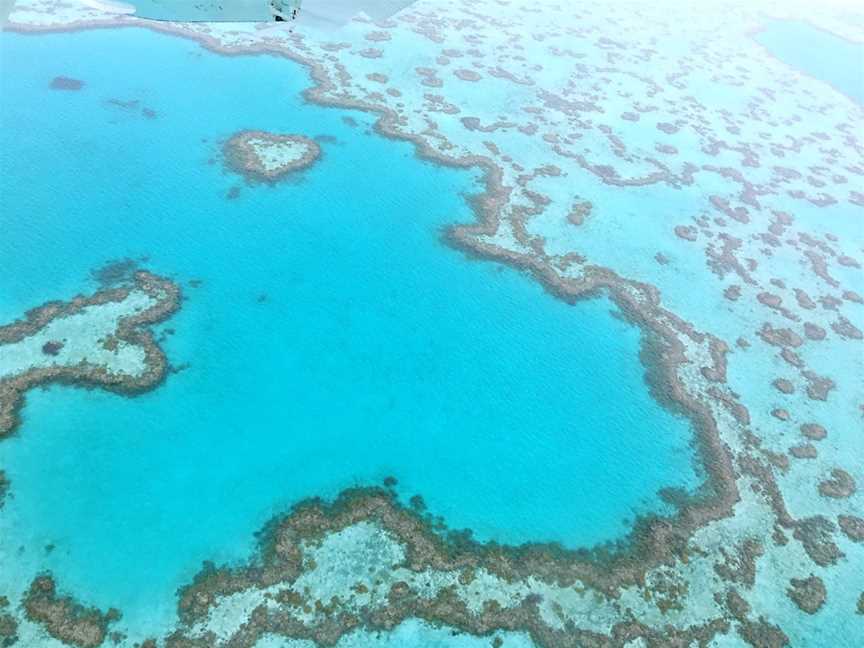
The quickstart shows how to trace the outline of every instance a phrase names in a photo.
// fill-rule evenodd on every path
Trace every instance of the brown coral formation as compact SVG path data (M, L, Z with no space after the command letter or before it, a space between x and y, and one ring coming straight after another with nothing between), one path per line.
M301 135L287 135L270 133L262 131L246 130L237 133L227 140L223 147L223 151L226 167L244 176L247 180L272 183L281 179L292 172L307 168L321 157L321 146L314 140ZM288 159L278 164L268 165L261 155L271 148L275 149L285 145L295 145L303 151L296 159Z
M845 470L838 468L834 468L831 472L831 478L821 481L818 486L819 493L824 497L839 499L847 498L856 492L856 486L855 481L851 475Z
M57 356L62 349L65 344L61 341L56 341L52 340L47 342L42 346L42 350L43 354L53 356Z
M827 591L823 582L820 578L811 574L809 577L801 579L792 578L787 593L789 597L797 606L800 609L808 614L814 614L819 611L824 604L827 597Z
M454 71L454 75L463 81L476 82L482 78L480 74L473 70L463 69L458 69Z
M807 443L791 447L789 451L792 456L798 459L815 459L818 455L817 449L811 444Z
M792 394L794 391L794 385L787 379L778 378L773 381L772 384L777 390L784 394Z
M830 393L836 386L833 380L829 377L821 376L810 370L803 370L802 375L807 382L806 393L808 397L814 400L818 400L825 401Z
M106 637L109 625L120 618L119 612L113 608L104 613L95 608L87 608L69 596L58 596L54 579L49 573L34 579L22 603L27 619L44 627L51 636L69 645L84 648L95 648L103 643Z
M2 510L9 492L10 485L10 481L6 476L5 471L0 470L0 510Z
M674 233L680 238L692 242L697 240L697 228L690 226L679 225L674 228Z
M101 287L106 288L131 283L134 279L134 275L138 268L138 264L136 260L129 258L124 258L108 262L102 266L91 271L92 278L99 283Z
M771 411L771 415L779 420L784 421L784 422L789 420L790 416L789 412L785 409L781 408L776 408Z
M815 423L807 423L800 426L801 433L809 439L816 441L822 440L827 436L827 432L823 426Z
M180 304L180 289L172 282L145 271L137 271L132 285L100 291L89 297L77 297L69 302L50 302L27 313L25 319L0 327L0 344L10 344L37 333L55 319L71 316L90 306L122 301L134 290L141 290L155 299L154 304L145 310L120 319L113 337L117 341L142 347L145 354L145 371L138 376L111 372L106 367L88 363L65 365L61 362L45 367L32 369L0 380L0 438L11 433L18 424L18 414L25 392L34 386L54 382L63 382L89 387L97 387L123 394L132 395L151 389L164 378L167 368L167 360L146 327L166 319L178 309ZM52 347L58 354L62 347Z
M580 201L573 205L567 217L569 222L574 225L578 226L583 224L585 220L590 214L593 207L592 203L588 201Z
M853 515L840 515L838 518L838 524L840 528L847 537L854 542L864 542L864 518Z
M755 648L783 648L789 645L789 638L779 627L765 620L764 617L760 617L756 620L746 620L741 622L737 629L739 636L751 646Z
M77 91L82 89L84 85L84 82L80 80L64 76L59 76L52 79L49 87L54 90Z
M261 533L260 554L244 566L218 568L211 564L204 567L191 584L180 590L178 613L183 623L188 626L206 618L219 597L253 588L292 584L310 565L304 554L304 545L314 545L325 537L360 522L372 521L407 548L405 566L415 573L427 569L460 572L460 582L469 583L478 569L484 569L509 581L531 575L564 587L587 575L586 567L556 546L503 547L496 545L479 545L460 534L441 535L431 530L432 520L399 506L391 492L377 489L359 489L343 493L332 505L316 499L298 505L288 516L274 518ZM542 620L536 595L528 594L508 608L495 601L486 601L479 615L471 612L452 587L444 587L431 599L402 581L392 584L384 608L369 609L361 616L337 597L328 602L306 600L301 593L285 590L277 597L288 609L257 606L241 629L229 639L230 646L249 648L266 633L314 640L320 645L332 645L345 634L358 627L374 630L389 630L408 618L418 618L478 635L487 635L498 630L527 630L537 645L552 648L574 648L585 645L605 645L616 636L642 637L656 641L669 636L634 620L617 623L609 637L573 628L554 629ZM700 638L709 638L728 629L728 621L718 617L703 624L673 631L683 646ZM291 607L321 613L324 619L309 626L291 612ZM674 591L666 580L656 583L659 600L674 605ZM178 632L167 644L198 646ZM611 565L631 558L608 556ZM593 578L602 578L603 566L598 568Z
M7 611L9 604L7 597L0 595L0 645L4 648L10 647L16 645L18 641L17 630L18 632L18 622L14 616Z
M722 563L714 564L714 571L727 582L740 584L751 587L755 584L756 570L756 562L764 553L764 548L761 542L750 537L731 550L721 547L720 552L724 559Z
M832 522L823 516L815 516L795 521L793 537L800 541L805 551L811 560L820 567L826 567L836 564L844 555L832 538L837 528Z

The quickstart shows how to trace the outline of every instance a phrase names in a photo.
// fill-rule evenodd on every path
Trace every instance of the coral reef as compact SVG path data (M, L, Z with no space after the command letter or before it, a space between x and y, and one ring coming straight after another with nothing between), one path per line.
M9 491L10 486L10 482L5 473L6 472L0 469L0 509L2 509Z
M824 584L821 579L816 576L812 575L803 579L798 579L794 578L790 580L790 586L787 591L790 598L801 610L809 614L814 614L819 611L824 604L827 596L827 592Z
M86 608L69 596L58 596L54 579L50 574L44 574L34 579L22 604L28 619L42 625L51 636L69 645L84 648L94 648L102 644L107 634L109 625L120 618L119 612L113 608L104 613L95 608Z
M857 221L864 199L856 188L864 174L860 134L862 107L777 60L753 39L767 17L802 18L814 13L800 2L706 3L696 12L683 8L590 3L578 8L545 1L523 10L492 2L423 2L383 23L358 16L334 42L298 32L278 36L236 26L154 23L73 7L57 10L45 0L26 0L12 15L9 29L33 33L105 27L145 27L195 40L219 55L276 55L308 66L315 84L305 95L312 102L373 113L380 135L413 143L422 159L484 173L482 192L471 199L477 222L451 227L442 238L468 255L505 263L531 274L553 295L570 303L604 291L645 334L643 353L649 387L661 402L692 419L707 483L697 496L682 498L671 516L640 520L622 546L591 551L532 544L520 547L482 545L457 534L439 535L422 515L374 489L346 492L331 504L311 500L272 520L262 534L261 550L245 565L209 566L179 593L179 625L165 641L170 646L251 646L266 632L328 644L357 627L385 631L411 615L484 636L499 630L525 630L543 648L642 642L649 645L706 645L722 634L755 646L807 645L811 611L830 608L861 555L860 467L839 468L860 446L861 372L860 254L860 237L843 224ZM271 181L281 174L285 157L261 158L260 151L280 136L246 130L224 151L228 166L253 181ZM855 42L864 39L860 27L826 6L816 25ZM788 596L800 607L804 621L773 617ZM639 213L660 196L669 213ZM698 95L706 86L715 89L709 106ZM861 621L850 612L842 619L850 628ZM809 443L790 448L790 434Z
M269 133L261 131L242 131L235 134L224 144L223 151L226 165L232 170L243 175L251 181L275 182L290 173L310 166L321 156L321 148L315 140L299 135L286 135Z
M18 622L12 614L8 613L6 609L9 605L8 597L0 595L0 647L7 648L15 645L18 641L17 630L18 632Z
M84 82L80 80L63 76L58 76L53 79L50 84L51 89L56 90L77 91L82 89L84 85Z
M50 302L29 311L25 319L0 327L0 437L9 435L18 424L18 414L25 392L37 385L55 382L100 388L131 395L150 389L159 383L166 375L167 361L146 327L168 318L180 306L180 289L170 281L145 271L136 271L131 285L102 290L89 297L80 296L68 302ZM92 339L62 340L63 332L70 321L77 325L86 322Z

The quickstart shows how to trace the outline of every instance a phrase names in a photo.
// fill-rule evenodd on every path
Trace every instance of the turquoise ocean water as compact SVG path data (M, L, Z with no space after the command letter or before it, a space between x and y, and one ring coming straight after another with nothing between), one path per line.
M756 36L756 40L764 46L775 56L792 67L832 85L838 90L859 103L864 104L864 48L861 44L848 41L834 34L816 28L806 22L787 20L771 20L766 23L764 27Z
M271 57L219 57L191 42L140 30L100 31L45 36L0 35L2 118L0 122L0 268L0 320L8 321L44 301L97 289L89 271L115 258L149 256L146 266L185 285L183 310L159 329L175 329L162 345L174 365L190 364L153 392L131 400L98 391L56 387L29 393L19 434L0 444L0 464L10 476L14 496L0 516L0 589L18 590L38 569L52 569L63 586L91 604L123 608L130 628L174 607L173 591L194 575L202 560L239 561L253 549L254 533L270 516L311 495L332 496L348 486L374 484L393 474L404 497L421 493L432 513L443 516L452 528L472 528L477 538L514 542L554 539L572 547L619 539L637 513L665 510L656 493L662 486L698 487L689 422L662 409L648 394L638 356L640 331L616 316L605 297L567 307L528 277L494 263L472 260L440 242L442 227L474 218L463 196L479 190L477 173L442 168L416 159L411 146L369 133L373 117L307 104L299 94L311 82L301 66ZM323 137L319 164L279 186L244 187L235 201L225 195L242 180L221 167L220 142L245 127ZM50 91L49 82L59 74L86 81L79 92Z

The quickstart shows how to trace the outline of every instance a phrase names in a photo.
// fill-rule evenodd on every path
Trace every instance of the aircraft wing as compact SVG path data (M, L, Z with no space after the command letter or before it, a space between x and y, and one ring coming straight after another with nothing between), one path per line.
M130 14L140 18L169 21L190 22L291 22L327 27L337 27L348 22L355 16L362 13L375 20L384 20L411 4L416 0L79 0L89 6L114 13Z

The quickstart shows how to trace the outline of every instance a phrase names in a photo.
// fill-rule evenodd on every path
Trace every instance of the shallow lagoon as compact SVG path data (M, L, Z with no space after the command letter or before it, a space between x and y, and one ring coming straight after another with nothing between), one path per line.
M424 622L410 619L388 633L377 633L358 631L346 636L336 644L338 648L487 648L493 643L489 637L477 637L455 632L446 628L435 628ZM259 642L256 648L315 648L315 643L308 641L286 640L271 636ZM501 648L534 648L534 643L524 633L496 633L495 636L502 641Z
M134 399L59 387L29 393L19 436L0 444L0 462L12 480L14 496L0 517L0 572L15 580L0 587L17 589L39 569L52 568L61 584L91 604L121 606L131 627L155 611L154 599L171 608L173 590L195 573L202 560L238 560L249 554L255 532L271 515L310 495L332 496L348 486L376 484L393 474L405 499L416 493L453 528L472 528L477 538L513 542L556 540L570 546L586 546L622 537L636 513L666 510L655 493L665 486L697 487L689 422L662 409L648 394L638 358L640 331L610 312L614 307L605 297L568 307L519 272L464 256L439 241L444 226L474 218L463 196L478 191L477 174L441 168L416 159L411 146L371 134L372 117L305 104L299 93L310 84L303 67L270 57L224 58L206 52L193 43L136 29L33 37L3 34L2 45L4 103L0 133L0 179L6 210L0 215L1 317L5 322L43 301L97 289L88 273L111 259L147 256L147 267L183 283L187 299L180 313L160 328L177 331L162 343L172 363L186 367L156 391ZM244 128L322 136L323 160L281 186L244 187L234 201L225 195L242 180L221 168L220 141ZM58 74L85 80L81 92L51 91L48 83ZM52 58L37 55L50 38Z

